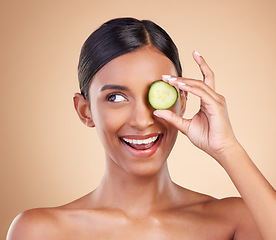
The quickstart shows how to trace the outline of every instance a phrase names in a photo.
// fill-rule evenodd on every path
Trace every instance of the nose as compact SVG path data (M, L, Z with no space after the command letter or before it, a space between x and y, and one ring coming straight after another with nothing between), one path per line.
M147 102L142 99L138 101L137 101L135 105L136 106L133 106L131 117L129 123L130 126L136 128L141 131L146 129L154 123L153 115L153 111L148 102Z

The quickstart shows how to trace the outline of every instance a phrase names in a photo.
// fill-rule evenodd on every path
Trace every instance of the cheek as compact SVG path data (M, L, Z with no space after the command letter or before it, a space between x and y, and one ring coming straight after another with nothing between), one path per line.
M117 135L118 131L123 125L124 124L122 120L119 116L121 115L119 114L113 114L113 111L106 111L102 110L102 111L97 112L95 118L95 127L100 140L104 147L105 151L110 152L114 151L114 148L118 147L119 142L118 141Z
M121 127L125 124L128 118L128 113L127 109L119 109L113 108L109 106L107 107L103 104L99 104L96 109L95 113L91 113L94 115L93 118L97 129L99 133L100 132L104 133L106 135L113 133L113 134L119 131Z

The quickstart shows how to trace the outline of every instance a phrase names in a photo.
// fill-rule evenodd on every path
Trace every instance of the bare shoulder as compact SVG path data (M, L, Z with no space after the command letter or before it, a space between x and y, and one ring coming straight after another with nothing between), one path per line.
M29 239L27 240L38 239L42 240L45 239L57 239L52 236L57 236L57 229L55 226L58 218L53 209L49 208L42 208L38 209L33 209L25 211L18 215L13 221L11 225L7 236L7 240L22 240Z
M80 236L80 239L87 239L87 233L94 230L90 228L98 222L99 215L100 217L99 211L87 208L87 197L83 197L78 200L61 206L49 208L38 208L25 211L18 215L13 221L11 225L7 236L7 240L31 240L35 239L44 240L49 239L53 240L74 239L74 236Z
M215 198L211 196L192 191L184 192L186 197L188 196L190 204L183 208L191 212L195 213L195 215L200 217L197 220L197 224L201 222L204 219L208 219L207 224L205 221L203 227L208 225L208 229L214 227L215 231L221 230L226 231L231 235L233 239L237 240L242 239L260 240L262 239L261 235L253 218L242 198L238 197L232 197L220 199Z
M222 210L225 214L228 213L232 216L234 216L237 214L239 215L241 212L242 211L246 210L246 207L241 197L231 197L219 199L211 197L211 198L208 199L210 200L205 202L206 206L213 210L214 211L220 213Z
M236 197L229 197L231 198L218 199L214 199L207 203L207 208L214 213L228 220L235 228L235 232L234 239L242 239L261 240L262 238L257 226L250 213L242 198Z
M214 199L206 203L207 207L208 208L213 212L219 214L217 215L222 215L231 220L235 222L237 226L241 224L244 221L252 221L252 218L242 198L236 197L230 197L228 198L218 199Z

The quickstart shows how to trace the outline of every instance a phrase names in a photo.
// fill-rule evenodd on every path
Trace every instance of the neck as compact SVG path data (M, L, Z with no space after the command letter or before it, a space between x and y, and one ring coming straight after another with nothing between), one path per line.
M136 176L125 172L113 162L107 161L107 166L105 174L98 188L93 193L93 197L100 208L118 209L123 211L130 215L145 215L154 210L167 208L174 199L176 192L178 189L177 185L173 183L170 177L166 161L161 168L156 174L148 176Z

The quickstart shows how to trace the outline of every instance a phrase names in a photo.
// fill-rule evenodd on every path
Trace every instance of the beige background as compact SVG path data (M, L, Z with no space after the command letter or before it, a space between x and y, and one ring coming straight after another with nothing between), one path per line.
M230 116L236 135L268 180L276 187L275 139L276 140L275 108L276 98L275 60L276 52L276 1L261 0L205 1L150 0L131 1L127 0L107 1L80 1L52 0L44 1L30 0L5 1L1 0L0 17L1 28L0 75L1 136L0 149L1 154L0 177L0 238L4 240L9 225L16 215L29 208L53 206L64 204L86 194L98 185L104 170L104 155L95 130L85 127L78 118L73 107L72 96L78 90L77 75L77 64L81 45L91 32L104 22L114 17L133 16L142 19L151 19L166 29L178 46L184 70L184 75L188 77L201 78L200 72L192 59L191 54L194 49L203 55L216 74L217 90L226 97ZM184 136L180 136L169 160L169 164L172 177L176 182L188 188L218 197L239 196L223 169L209 157L191 145ZM186 117L191 117L198 107L198 100L190 95Z

